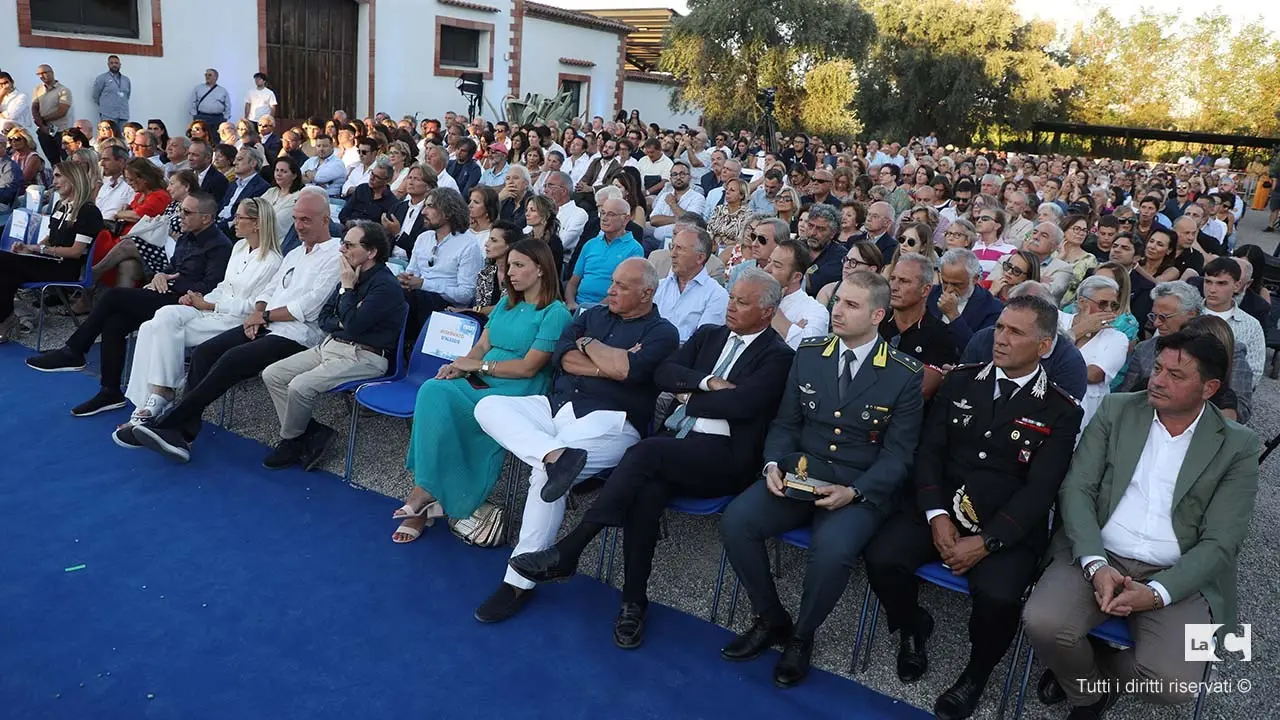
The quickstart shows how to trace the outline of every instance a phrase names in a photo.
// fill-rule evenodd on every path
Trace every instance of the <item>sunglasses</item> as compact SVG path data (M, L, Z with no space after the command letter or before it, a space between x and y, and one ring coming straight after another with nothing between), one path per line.
M764 235L757 234L753 234L751 239L757 244L762 245L766 245L772 240Z
M980 221L993 221L995 220L994 216L988 215L982 215L977 218L979 222Z
M917 244L917 239L912 237L906 236L902 236L897 239L898 244L908 247L915 247Z
M1027 271L1009 261L1004 261L1001 265L1004 272L1010 275L1017 276L1026 276Z
M1100 301L1085 297L1084 299L1101 309L1111 311L1115 311L1120 307L1120 303L1117 301Z

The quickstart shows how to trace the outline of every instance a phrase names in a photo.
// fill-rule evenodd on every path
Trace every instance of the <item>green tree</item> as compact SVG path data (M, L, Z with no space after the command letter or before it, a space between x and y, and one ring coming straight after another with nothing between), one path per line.
M659 66L682 84L673 92L673 109L700 108L711 124L721 127L754 126L760 117L757 93L764 88L776 88L775 116L784 130L799 128L802 120L806 77L829 61L861 61L876 29L869 15L853 0L689 0L689 14L673 22ZM838 99L827 94L839 85L832 82L839 73L827 67L820 72L823 97L843 109L853 98Z
M1071 56L1078 75L1066 109L1072 121L1094 124L1136 126L1150 128L1173 129L1178 109L1185 95L1187 66L1174 31L1177 19L1175 15L1158 13L1148 8L1124 24L1103 8L1088 25L1077 26L1071 41Z
M1280 104L1280 41L1275 40L1259 19L1249 22L1238 29L1234 28L1231 19L1220 10L1195 18L1188 31L1186 40L1179 43L1184 55L1181 66L1187 68L1189 105L1186 119L1181 123L1185 129L1237 134L1276 135L1278 125L1276 111Z
M1055 102L1069 87L1074 73L1048 51L1056 35L1052 23L1025 22L1007 1L985 0L976 3L959 0L920 0L906 4L897 0L865 0L880 32L866 62L859 67L857 114L872 136L902 138L935 130L943 137L966 143L978 131L997 126L1026 127L1035 118L1051 115Z
M803 99L800 104L800 123L808 132L828 138L851 138L861 132L861 124L850 106L857 90L853 61L840 59L824 61L818 64L806 75Z

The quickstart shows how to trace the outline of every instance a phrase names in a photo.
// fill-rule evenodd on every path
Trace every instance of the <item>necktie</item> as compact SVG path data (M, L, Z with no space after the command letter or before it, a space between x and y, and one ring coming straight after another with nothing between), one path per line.
M846 350L843 354L843 358L845 363L844 368L839 377L838 389L840 401L843 403L846 399L850 387L853 379L853 367L857 356L853 350Z
M994 408L998 410L1003 408L1017 391L1018 387L1017 383L1009 379L999 379L998 384L1000 392L994 403Z
M664 424L668 429L676 430L675 438L683 438L688 435L696 422L697 418L687 416L686 406L682 403L667 419ZM744 343L741 337L733 335L729 351L712 372L714 376L723 377L734 360Z

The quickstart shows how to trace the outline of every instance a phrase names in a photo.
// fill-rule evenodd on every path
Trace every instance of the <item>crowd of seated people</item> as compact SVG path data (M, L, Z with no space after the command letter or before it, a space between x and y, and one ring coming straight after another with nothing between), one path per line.
M917 597L914 571L937 560L971 582L970 659L934 707L939 718L969 717L1021 624L1049 671L1038 686L1045 701L1069 700L1072 718L1100 718L1116 699L1068 680L1095 676L1199 679L1202 664L1183 661L1167 628L1187 622L1235 622L1235 564L1256 492L1258 440L1248 423L1265 359L1265 329L1275 328L1261 249L1235 242L1243 205L1231 175L1204 167L945 149L935 143L844 145L797 133L778 155L749 132L666 131L623 117L524 128L451 114L417 124L380 115L363 122L314 118L268 143L274 118L227 127L221 145L201 120L162 147L163 129L124 128L132 145L103 130L93 149L72 135L49 180L54 195L48 237L0 255L0 342L22 331L13 301L22 282L78 278L87 261L105 288L66 345L27 360L38 371L80 370L93 343L101 341L101 391L71 411L76 417L133 407L112 435L117 445L190 462L203 410L242 380L261 375L276 410L280 435L263 466L317 468L337 433L312 417L320 395L343 382L383 376L438 312L466 313L484 324L478 342L419 388L406 464L415 485L394 515L393 542L412 543L437 519L470 517L491 493L507 454L530 468L529 495L508 571L474 616L495 623L521 612L540 584L572 576L587 543L607 527L623 528L625 582L613 640L624 649L642 645L659 517L672 497L734 497L720 521L726 550L754 611L753 625L720 651L727 660L749 660L778 645L775 683L790 688L806 678L815 633L839 600L859 556L899 638L897 676L910 683L924 676L934 621ZM764 542L800 526L813 531L801 602L794 616L777 596ZM1104 657L1093 650L1087 632L1108 617L1129 617L1136 649ZM570 488L613 470L579 524L557 541ZM24 182L39 182L30 153L17 162ZM126 388L125 338L139 333ZM1185 692L1148 692L1153 702L1185 702Z

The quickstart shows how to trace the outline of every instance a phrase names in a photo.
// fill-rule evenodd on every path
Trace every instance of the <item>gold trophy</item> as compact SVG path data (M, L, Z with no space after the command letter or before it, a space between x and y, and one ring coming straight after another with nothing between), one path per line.
M784 476L784 493L787 497L799 500L814 501L819 497L815 491L817 487L830 485L830 483L810 477L808 473L808 463L806 455L800 455L797 461L793 472L787 472Z

